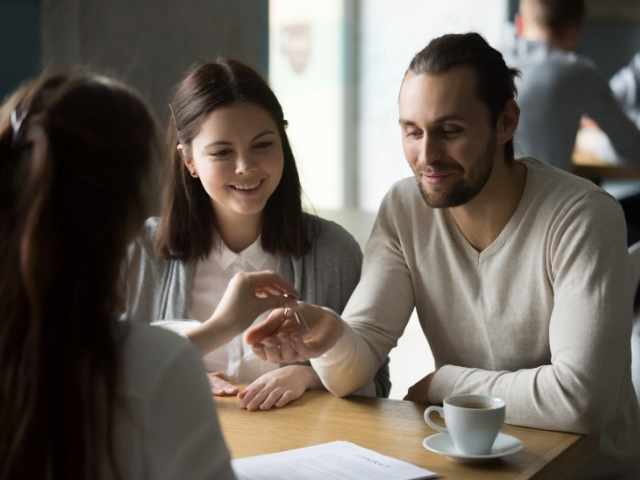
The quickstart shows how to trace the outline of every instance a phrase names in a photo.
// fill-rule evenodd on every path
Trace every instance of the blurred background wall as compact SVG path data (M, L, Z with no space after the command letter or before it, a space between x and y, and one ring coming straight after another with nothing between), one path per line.
M264 74L268 75L268 2L260 0L152 0L41 0L42 65L88 65L106 73L111 73L137 87L148 99L160 119L165 119L168 114L167 105L171 89L190 65L198 60L212 59L219 55L232 56L252 65Z
M0 98L4 97L23 81L37 74L41 67L41 43L40 20L41 9L40 0L0 0Z
M323 3L294 0L153 0L0 0L0 95L4 96L22 80L36 74L42 66L84 64L119 77L139 88L163 124L167 117L167 104L173 85L192 62L228 54L252 65L269 78L290 122L290 135L300 168L307 206L318 209L363 209L373 213L387 189L397 179L410 173L403 160L396 125L396 98L400 80L411 56L435 36L445 32L479 30L493 45L499 42L503 27L516 13L519 0L452 0L444 3L438 0L329 0ZM609 77L640 48L640 18L630 14L630 0L587 0L592 13L578 51L594 59L605 77Z

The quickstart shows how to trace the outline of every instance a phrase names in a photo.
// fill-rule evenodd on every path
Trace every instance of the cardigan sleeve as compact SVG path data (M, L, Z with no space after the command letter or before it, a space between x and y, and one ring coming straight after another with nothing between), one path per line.
M122 287L124 302L124 308L120 318L136 322L149 323L161 318L159 304L159 297L164 275L165 260L156 256L153 247L153 240L158 221L158 218L149 218L138 236L128 247L126 262L123 267L122 278Z
M362 252L359 245L352 235L341 226L333 222L309 215L307 217L309 224L308 228L312 239L312 250L303 258L302 275L302 296L305 301L325 306L341 314L360 278L362 263Z
M341 313L344 309L360 280L363 256L360 246L353 236L338 224L308 215L313 239L312 253L306 256L304 267L305 276L303 298L306 301L327 307L336 312ZM388 358L384 358L380 368L374 371L373 380L369 379L353 391L357 394L388 397L391 386L388 363Z

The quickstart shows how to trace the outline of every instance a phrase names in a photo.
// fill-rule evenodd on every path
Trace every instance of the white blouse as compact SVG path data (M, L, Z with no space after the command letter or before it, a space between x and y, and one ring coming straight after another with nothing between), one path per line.
M238 253L232 252L222 241L218 247L214 248L206 259L199 262L196 266L192 287L189 316L194 321L164 321L154 322L154 325L161 326L183 335L197 324L205 321L211 316L222 297L230 280L236 273L269 270L276 271L278 266L278 257L263 250L260 236L256 241L244 250ZM264 361L256 356L240 334L223 346L205 355L202 360L208 372L222 372L234 383L250 383L264 373L279 368L278 364ZM266 312L254 321L258 322L269 313Z

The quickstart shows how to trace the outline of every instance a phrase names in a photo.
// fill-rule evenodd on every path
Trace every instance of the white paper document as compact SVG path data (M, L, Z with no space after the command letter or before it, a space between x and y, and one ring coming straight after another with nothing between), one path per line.
M239 480L280 480L285 479L308 480L360 480L364 478L368 480L416 480L437 478L435 473L400 460L386 456L346 441L337 441L309 447L233 460L232 465Z

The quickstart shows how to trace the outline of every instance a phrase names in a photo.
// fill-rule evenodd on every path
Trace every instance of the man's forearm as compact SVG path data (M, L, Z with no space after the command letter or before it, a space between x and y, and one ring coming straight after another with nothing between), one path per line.
M371 351L364 340L345 323L343 333L334 346L323 355L311 360L312 365L326 389L335 395L341 397L351 394L371 381L379 367L377 358Z
M546 365L535 368L513 371L495 371L446 365L435 371L430 385L428 399L429 403L440 404L447 396L465 394L485 394L502 398L507 405L507 423L530 427L579 433L589 433L598 429L600 422L607 410L606 399L597 393L600 389L588 382L602 382L603 379L586 379L565 365ZM608 380L612 384L617 384L615 376L620 374L612 372Z

